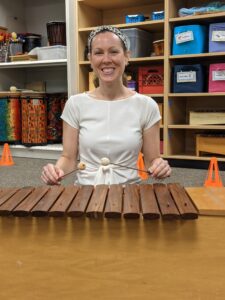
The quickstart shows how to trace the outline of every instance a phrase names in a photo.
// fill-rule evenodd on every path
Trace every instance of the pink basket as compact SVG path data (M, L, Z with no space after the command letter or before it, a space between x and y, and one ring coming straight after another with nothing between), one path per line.
M208 91L211 92L225 92L225 63L220 63L216 64L210 64L209 75L209 82Z

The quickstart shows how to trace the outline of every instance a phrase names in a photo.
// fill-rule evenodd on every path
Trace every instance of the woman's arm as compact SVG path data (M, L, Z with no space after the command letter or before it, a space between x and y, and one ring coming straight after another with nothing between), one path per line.
M55 165L50 163L44 166L43 169L41 177L44 182L51 185L60 184L60 178L65 174L75 169L77 165L77 161L78 141L78 133L79 133L78 129L74 128L64 121L63 122L63 151L61 156L58 160Z
M169 165L167 160L162 159L160 156L160 127L159 122L157 122L150 128L145 130L143 134L143 145L142 150L143 152L145 165L147 170L151 171L151 176L157 178L164 178L170 176L171 172L171 169Z

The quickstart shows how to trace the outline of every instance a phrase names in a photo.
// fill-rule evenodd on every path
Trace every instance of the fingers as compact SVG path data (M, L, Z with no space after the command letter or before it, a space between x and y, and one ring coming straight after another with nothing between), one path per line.
M46 164L48 165L44 166L42 171L41 178L43 181L45 183L49 185L59 185L60 183L60 179L64 174L64 173L61 169L56 166L52 164Z
M150 168L149 167L150 174L151 172L151 177L160 179L168 177L171 175L171 169L168 163L168 161L161 158L158 158L154 160Z

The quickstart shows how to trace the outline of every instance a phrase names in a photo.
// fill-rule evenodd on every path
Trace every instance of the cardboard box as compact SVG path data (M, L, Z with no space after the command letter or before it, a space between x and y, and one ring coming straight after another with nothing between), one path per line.
M211 153L216 154L225 155L225 136L220 136L214 135L216 136L211 135L207 136L208 135L202 135L198 134L197 136L196 134L196 155L199 156L201 151L202 152Z
M190 111L189 116L189 124L192 125L213 125L225 124L225 111Z

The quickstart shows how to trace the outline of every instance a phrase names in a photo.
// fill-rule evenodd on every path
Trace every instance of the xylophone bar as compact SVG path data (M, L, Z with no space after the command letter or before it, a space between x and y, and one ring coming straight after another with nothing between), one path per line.
M178 184L157 184L151 185L147 184L139 185L127 185L123 188L122 185L99 185L95 187L91 186L55 186L49 187L45 186L33 188L33 187L22 188L0 189L0 215L27 216L50 216L57 217L62 216L79 217L85 215L91 218L97 218L105 216L107 218L119 218L122 216L126 219L138 219L141 215L145 219L157 219L161 217L164 219L175 219L179 218L190 219L194 219L198 217L198 212L183 187Z

